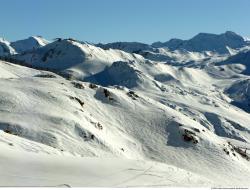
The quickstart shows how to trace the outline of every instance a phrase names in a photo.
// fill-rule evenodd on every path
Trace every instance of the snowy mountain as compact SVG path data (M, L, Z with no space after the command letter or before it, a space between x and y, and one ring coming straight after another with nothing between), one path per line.
M7 41L2 38L0 38L0 56L8 56L16 53L14 49L11 47L10 42Z
M97 47L100 47L106 50L111 49L116 49L124 51L130 53L135 53L140 55L147 59L152 61L156 61L167 62L172 64L196 62L199 61L203 61L207 59L213 59L222 56L230 55L234 55L241 51L250 47L249 41L237 34L233 32L227 31L227 32L217 35L218 34L200 33L189 40L173 39L163 43L161 42L156 42L151 45L142 43L134 42L117 42L105 44L96 44Z
M233 32L229 31L226 32L218 35L217 34L201 33L188 40L173 39L169 41L164 43L158 42L152 44L153 47L165 47L171 50L183 49L188 51L197 52L210 51L222 54L229 53L228 47L229 48L236 49L241 48L249 44L244 40L244 38L237 34Z
M16 42L11 42L11 44L10 45L17 51L15 52L21 53L31 50L39 48L44 46L48 44L50 42L46 40L40 36L33 36L28 38L27 39L15 41Z
M8 62L0 60L0 176L0 186L42 186L65 187L77 186L124 187L164 187L169 186L226 187L242 187L249 186L250 170L250 145L249 84L250 78L249 73L242 72L248 63L248 49L236 51L233 56L210 52L193 52L185 50L169 50L165 48L153 48L134 53L128 53L141 48L139 44L126 44L126 51L116 49L100 47L70 39L59 39L42 47L11 56ZM142 45L142 49L149 47Z
M222 66L229 67L236 72L248 75L250 75L250 69L249 65L250 61L250 52L248 49L247 51L243 51L238 53L238 54L231 56L225 60L221 62L215 64Z
M141 56L134 54L129 54L125 52L117 50L109 49L111 50L105 50L87 43L82 43L74 40L68 39L64 39L49 44L43 47L23 54L19 54L14 56L15 59L24 61L32 65L32 66L64 73L65 74L75 78L82 79L86 77L101 71L107 66L110 66L113 62L118 61L138 61L145 60Z
M14 42L9 42L5 40L2 38L0 38L0 56L9 56L18 53L24 53L24 52L33 50L44 46L48 44L50 42L46 40L39 36L33 36L23 40L19 40Z

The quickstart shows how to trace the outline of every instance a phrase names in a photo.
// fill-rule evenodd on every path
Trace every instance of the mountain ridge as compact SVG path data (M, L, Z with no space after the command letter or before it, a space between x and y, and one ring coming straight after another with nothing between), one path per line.
M199 52L206 51L214 51L220 53L228 53L228 51L225 46L227 46L231 48L241 48L249 44L244 40L244 38L239 35L235 33L230 31L226 31L225 33L220 34L200 33L188 40L172 39L171 40L164 43L153 43L152 46L161 47L166 47L170 49L170 50L183 49L190 51L195 51Z

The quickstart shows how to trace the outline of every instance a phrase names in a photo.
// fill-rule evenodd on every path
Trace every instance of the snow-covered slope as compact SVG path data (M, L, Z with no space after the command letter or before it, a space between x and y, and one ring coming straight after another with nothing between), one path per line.
M21 53L31 50L39 48L44 46L48 44L50 42L46 40L40 36L32 36L28 38L23 40L20 40L13 42L12 41L10 45L17 51L15 52Z
M213 186L213 183L209 180L205 178L170 165L163 164L155 162L112 158L95 158L85 157L85 158L69 156L55 155L53 150L48 147L29 141L20 141L19 139L15 141L15 146L18 142L23 143L27 146L27 152L23 152L18 148L14 146L6 146L0 143L1 151L5 153L0 155L0 161L1 168L0 175L1 175L0 182L1 186L13 186L60 187L68 188L69 187L158 187L185 186L189 187L198 186ZM7 144L14 141L12 137L6 135L5 139ZM41 147L40 150L34 151L34 147ZM44 149L46 152L42 153Z
M243 109L248 112L250 112L250 80L249 78L244 80L239 80L234 83L227 89L226 88L226 93L231 97L233 101L231 102L235 105Z
M1 61L0 66L1 78L0 101L1 105L0 116L0 160L2 164L7 163L1 171L1 185L47 185L56 186L64 184L72 186L98 186L95 182L97 175L100 180L100 186L187 186L191 185L206 186L244 186L249 185L250 171L250 163L238 151L237 146L249 146L250 141L249 114L230 104L230 98L225 95L222 90L233 83L225 79L223 86L220 79L215 79L201 69L170 66L163 63L135 63L118 62L113 64L107 72L112 79L112 83L102 84L110 87L104 87L84 82L67 80L53 73L26 68ZM132 86L126 85L128 73L132 75L131 81L140 81ZM29 163L33 166L23 172L24 180L18 172ZM62 172L67 170L74 171L70 179L68 173ZM79 182L82 176L87 176L84 180ZM41 168L47 167L46 174ZM104 172L105 168L111 168L108 172ZM14 179L12 183L5 178ZM96 157L95 159L80 157ZM28 156L32 161L26 160ZM52 166L56 161L57 165Z
M243 51L238 53L238 54L231 56L225 60L221 62L216 63L216 65L221 66L227 67L228 68L237 73L241 73L243 74L250 75L250 66L249 68L250 60L250 50L246 50L248 51Z
M45 46L12 56L9 60L18 64L0 61L0 185L35 186L110 186L114 187L147 186L171 186L244 187L250 185L250 154L246 148L250 148L249 86L250 76L244 70L248 64L248 47L235 51L234 56L222 55L212 52L192 52L185 50L171 50L164 48L158 48L137 52L142 55L130 53L132 43L128 45L127 52L111 49L103 49L87 43L82 43L72 39L58 40ZM17 64L27 65L32 68L25 67Z

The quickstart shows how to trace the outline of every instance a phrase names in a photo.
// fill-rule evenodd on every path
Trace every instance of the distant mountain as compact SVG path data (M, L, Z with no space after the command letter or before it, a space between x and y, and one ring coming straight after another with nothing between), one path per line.
M101 44L96 44L96 46L106 50L113 49L124 51L129 53L133 53L138 54L149 60L154 61L158 61L173 62L171 61L178 62L186 62L193 61L198 59L207 57L209 55L206 53L194 52L194 53L183 49L175 51L170 50L170 49L162 48L157 48L157 45L154 46L142 43L136 42L113 42L115 43ZM168 43L169 47L173 47L171 49L177 48L178 44L182 42L182 40L178 39L173 39L166 43ZM161 42L158 42L159 47L160 47Z
M200 33L189 40L172 39L168 41L163 43L159 42L153 43L152 46L158 48L165 47L171 50L184 49L184 50L197 52L210 51L222 54L229 53L229 49L227 48L238 49L236 48L241 48L249 44L244 38L237 34L233 32L229 31L225 32L225 33L217 35L218 34Z
M27 39L15 41L16 42L11 42L11 44L10 44L16 51L16 52L20 53L24 53L23 52L38 48L42 47L48 44L50 42L46 40L40 36L34 36L27 38Z
M149 51L153 51L154 48L147 44L136 42L113 42L115 43L101 44L96 44L97 47L100 47L104 49L116 49L131 53L138 53L138 52L147 50Z
M170 39L169 41L165 42L161 43L163 42L156 42L151 45L154 47L159 48L163 47L167 47L172 50L178 49L178 47L182 45L185 40L178 39L174 38L175 39Z
M148 44L136 42L117 42L105 44L100 43L95 45L96 46L106 50L112 49L116 49L124 51L130 53L134 53L139 54L145 58L154 61L177 62L187 62L201 60L209 58L215 55L227 54L234 55L242 48L250 45L249 41L237 34L230 31L228 31L222 34L218 34L200 33L195 36L189 40L183 40L175 38L170 40L166 42L156 42L150 45Z
M0 56L8 56L15 53L15 50L10 46L10 42L7 41L1 38L0 39Z

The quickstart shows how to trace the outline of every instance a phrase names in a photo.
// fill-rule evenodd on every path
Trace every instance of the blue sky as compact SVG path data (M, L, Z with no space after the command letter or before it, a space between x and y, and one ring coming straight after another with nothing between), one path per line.
M41 35L48 39L52 39L56 37L71 37L86 41L95 42L132 41L138 41L147 43L151 43L155 41L166 41L174 37L184 39L190 38L200 32L217 33L222 33L228 30L234 31L244 36L250 36L250 0L0 0L1 9L0 14L1 25L0 32L0 36L10 40L22 39L32 35Z

